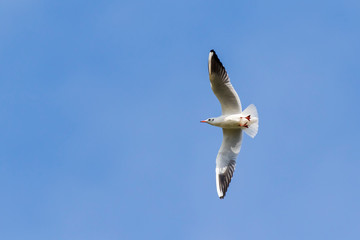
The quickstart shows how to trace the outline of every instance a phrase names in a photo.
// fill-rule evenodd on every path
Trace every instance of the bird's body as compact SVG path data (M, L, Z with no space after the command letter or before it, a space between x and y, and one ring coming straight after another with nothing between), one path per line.
M232 129L241 129L245 130L251 126L252 124L256 124L258 122L258 118L256 117L252 117L248 115L246 116L242 113L238 114L236 114L221 116L213 118L211 118L215 120L207 122L211 125L216 126L221 128Z
M223 129L223 141L216 159L216 182L218 197L224 198L235 169L237 155L239 154L242 142L242 133L243 129L250 137L254 138L258 131L258 116L256 107L252 104L242 111L240 99L230 82L230 80L225 69L216 54L214 50L211 50L209 56L208 63L209 77L212 90L220 102L222 110L222 114L221 116L200 121Z

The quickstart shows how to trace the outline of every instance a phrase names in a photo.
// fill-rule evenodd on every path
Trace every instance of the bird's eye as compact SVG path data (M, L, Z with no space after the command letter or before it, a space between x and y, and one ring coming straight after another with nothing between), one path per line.
M211 119L208 119L208 121L211 121Z

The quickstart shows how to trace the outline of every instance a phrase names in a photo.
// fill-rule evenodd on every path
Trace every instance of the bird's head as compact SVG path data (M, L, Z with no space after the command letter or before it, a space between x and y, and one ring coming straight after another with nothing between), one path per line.
M213 125L213 124L215 120L215 118L208 118L208 119L200 121L202 123L207 123Z

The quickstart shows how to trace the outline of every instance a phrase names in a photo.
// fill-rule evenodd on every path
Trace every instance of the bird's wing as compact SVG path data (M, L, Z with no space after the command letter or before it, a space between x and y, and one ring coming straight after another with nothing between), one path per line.
M241 112L241 103L239 98L231 83L226 71L219 59L214 50L211 50L209 54L208 64L209 76L212 90L220 102L222 110L222 115L236 114Z
M229 185L235 169L237 155L239 154L241 146L242 140L242 129L223 129L223 139L222 144L218 153L216 160L216 183L218 196L222 199L225 195Z

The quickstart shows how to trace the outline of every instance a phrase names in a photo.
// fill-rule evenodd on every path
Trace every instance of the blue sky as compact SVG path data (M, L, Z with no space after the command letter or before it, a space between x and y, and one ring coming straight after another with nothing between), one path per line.
M0 151L0 239L37 239L85 240L100 239L360 239L360 182L359 123L360 3L354 0L334 1L176 1L76 1L6 0L0 2L0 122L1 126ZM245 135L234 176L225 200L218 200L215 184L215 158L222 140L222 130L198 122L208 117L218 116L221 112L219 103L211 91L207 71L207 57L210 49L215 49L226 68L244 107L252 103L257 106L260 118L259 133L254 140Z

